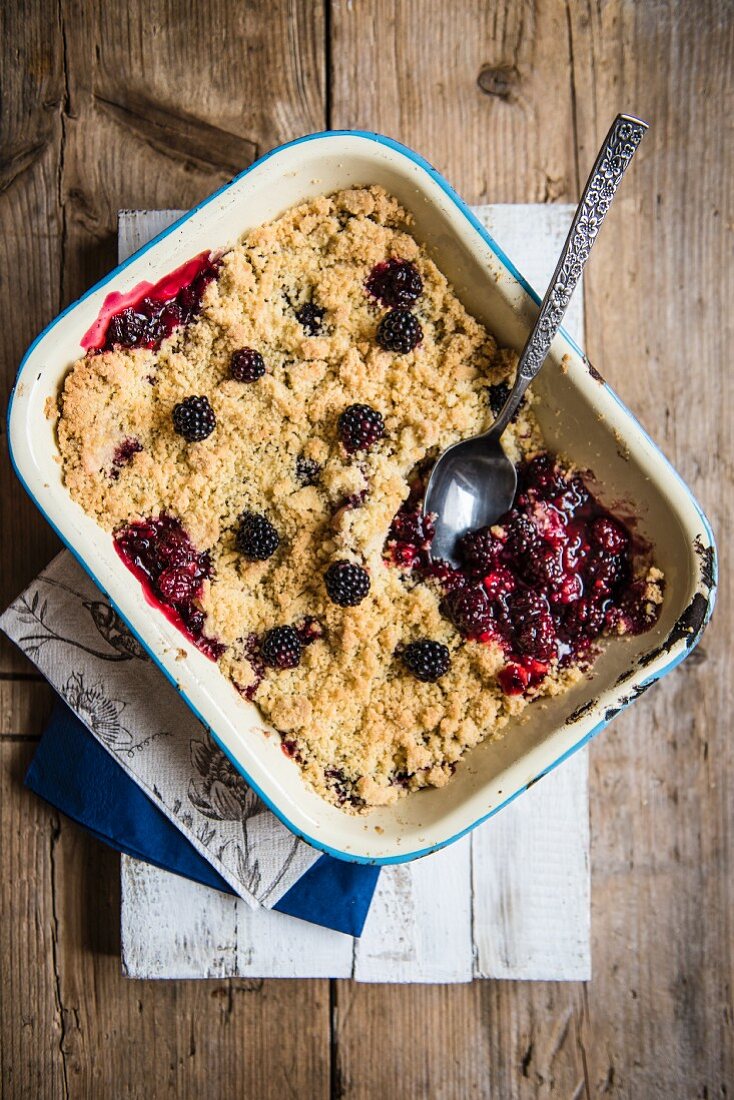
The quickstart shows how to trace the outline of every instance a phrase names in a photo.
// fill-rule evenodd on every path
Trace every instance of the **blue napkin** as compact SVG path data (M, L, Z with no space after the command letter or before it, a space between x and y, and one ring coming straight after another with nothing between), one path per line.
M222 891L232 893L230 887L89 732L64 702L58 700L24 780L29 788L114 849ZM361 936L379 874L379 867L344 862L324 855L272 907L283 913L354 936Z

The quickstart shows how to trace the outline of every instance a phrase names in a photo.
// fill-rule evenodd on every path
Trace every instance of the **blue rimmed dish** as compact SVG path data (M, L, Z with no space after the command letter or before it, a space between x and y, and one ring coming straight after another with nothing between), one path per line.
M47 398L55 399L69 366L81 352L80 342L111 291L126 293L145 279L153 283L200 251L229 247L245 232L309 197L350 186L377 183L393 193L413 215L415 230L467 308L504 344L521 348L536 312L537 298L510 260L441 176L423 158L389 138L359 130L312 134L270 152L152 241L56 318L33 343L21 365L9 408L9 443L14 467L30 496L242 774L286 825L314 846L342 859L380 863L405 862L450 843L493 814L582 745L693 649L712 611L716 582L715 546L710 528L694 497L626 407L587 362L578 346L562 331L554 342L548 361L534 388L539 400L536 410L549 447L595 473L600 497L608 502L628 501L638 520L638 533L654 545L656 561L666 574L666 599L657 627L639 638L611 640L587 677L562 696L531 707L500 741L484 743L467 754L447 788L419 792L363 818L347 816L309 790L254 705L240 698L216 666L186 641L162 613L151 607L114 550L112 540L71 498L63 485L54 428L44 415Z

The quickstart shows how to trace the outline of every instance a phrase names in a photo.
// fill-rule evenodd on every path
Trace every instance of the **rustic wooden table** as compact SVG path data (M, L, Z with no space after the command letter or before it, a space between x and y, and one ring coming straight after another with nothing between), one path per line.
M96 3L83 0L7 0L1 11L4 84L0 170L3 385L7 395L24 348L47 321L114 264L117 209L190 206L272 145L328 126L374 128L408 142L437 164L470 202L574 201L599 140L618 108L638 113L653 123L587 274L587 351L694 488L714 524L725 558L716 619L693 658L611 726L592 748L593 980L590 984L475 983L464 987L374 987L324 981L135 983L120 974L118 858L21 789L21 778L50 705L50 690L7 643L0 655L2 822L0 1041L4 1095L11 1097L432 1097L628 1096L725 1097L734 1080L732 978L732 714L731 581L726 566L732 531L732 388L723 377L732 344L732 94L734 10L728 1L460 0L292 0ZM0 470L1 599L4 606L51 556L58 544L15 480L6 459Z

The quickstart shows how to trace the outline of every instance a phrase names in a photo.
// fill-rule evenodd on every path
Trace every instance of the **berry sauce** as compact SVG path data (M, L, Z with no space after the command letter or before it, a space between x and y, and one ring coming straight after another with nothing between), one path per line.
M205 615L196 602L201 593L203 581L211 575L211 565L208 553L199 553L177 519L162 514L157 519L130 524L117 532L114 537L115 549L122 560L140 582L148 602L162 610L168 619L202 652L212 660L217 660L224 652L226 646L204 634Z
M114 292L106 297L97 319L81 339L81 346L89 353L108 351L117 348L138 348L157 349L176 328L193 320L199 313L203 296L207 286L217 275L220 262L207 251L193 258L154 284L142 282L125 294Z
M438 581L443 591L442 610L466 640L500 643L507 657L497 679L507 695L521 694L541 683L554 661L562 666L591 660L595 643L604 632L618 631L634 635L648 630L657 619L657 608L650 610L645 597L645 582L634 578L634 540L627 527L600 504L577 475L566 474L550 454L542 454L520 467L517 492L511 510L492 527L470 532L459 541L460 568L456 569L444 561L430 561L429 553L433 532L432 519L422 514L423 485L417 482L393 521L385 547L389 564Z

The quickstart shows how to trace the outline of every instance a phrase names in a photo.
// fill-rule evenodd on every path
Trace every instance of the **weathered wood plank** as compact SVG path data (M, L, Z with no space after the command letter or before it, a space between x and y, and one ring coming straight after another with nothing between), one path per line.
M0 601L3 608L51 557L58 541L30 502L10 468L5 429L5 400L27 346L60 309L59 256L63 230L58 204L58 165L63 137L61 118L65 96L62 47L56 5L49 0L31 0L24 4L0 4L0 48L2 52L3 102L0 114L0 269L3 273L5 304L0 332L0 375L3 394L2 425L0 436ZM32 666L5 638L0 639L0 670L28 672Z
M303 133L323 128L325 117L323 7L298 0L243 5L221 0L214 5L171 6L162 0L132 7L124 19L116 5L80 5L64 0L61 6L67 45L68 106L64 120L66 139L60 189L67 229L64 253L64 291L73 298L114 264L117 211L121 208L144 209L189 208L273 145Z
M587 163L613 112L621 106L640 114L652 124L608 230L603 232L586 280L588 352L692 486L709 513L723 553L732 542L732 390L727 378L734 327L728 305L734 292L731 116L734 105L734 20L731 5L718 0L660 5L617 3L569 5L580 160ZM734 883L730 862L734 836L731 802L734 750L728 723L734 701L734 675L730 658L733 598L731 570L724 569L718 609L699 652L605 733L592 752L593 919L594 981L589 989L586 1047L591 1085L624 1095L722 1096L734 1077L733 933Z
M27 739L40 737L53 705L54 692L45 681L39 680L0 680L0 738L20 738Z
M3 5L2 189L0 193L0 265L11 281L14 303L0 332L4 386L8 389L23 350L44 324L115 263L116 211L123 206L189 207L272 144L324 126L323 7L298 0L243 5L224 0L202 7L157 2L119 7L40 0ZM122 978L119 960L118 858L65 822L56 837L51 814L17 786L19 767L12 774L4 765L2 774L44 825L42 841L30 827L3 829L3 882L10 903L3 908L3 1070L9 1096L279 1096L327 1096L329 1089L329 985L229 982L146 986ZM51 556L56 541L3 462L0 486L0 527L3 603L8 602ZM3 707L3 728L22 733L39 724L18 697ZM53 836L57 970L47 929L51 907L50 858L37 855ZM29 671L12 648L3 644L0 671ZM6 742L1 752L29 751L29 746ZM22 877L38 865L33 886Z
M473 932L476 955L475 975L502 978L587 980L591 977L589 951L590 897L589 863L588 760L585 752L565 762L557 772L546 777L484 827L477 830L472 839Z
M353 938L264 908L254 911L241 900L124 856L121 864L122 955L125 972L129 977L154 979L246 977L291 978L350 977L353 965Z
M355 945L354 979L361 982L470 982L473 974L471 865L471 838L467 837L441 852L409 865L383 868L363 936Z
M35 745L0 739L0 899L3 918L0 922L0 1043L2 1095L11 1098L117 1096L191 1097L236 1095L266 1097L287 1095L327 1097L330 1070L328 982L285 983L239 980L211 983L139 983L122 976L119 957L119 858L24 789L21 782Z
M427 157L454 184L469 203L573 200L576 192L568 34L564 3L505 0L489 4L481 0L444 3L439 0L375 0L369 3L332 0L332 126L374 129L404 141Z
M732 21L730 4L711 0L699 5L610 2L475 5L394 4L334 6L334 123L367 125L409 142L445 170L468 201L573 197L614 112L636 110L654 124L589 267L586 298L589 354L700 492L725 546L731 540L731 389L722 380L731 339L731 226L731 144L726 119L731 117ZM393 1032L370 1022L378 1010L378 991L339 983L339 1001L349 1005L348 1024L340 1024L339 1063L347 1097L367 1096L396 1086L408 1094L425 1080L425 1065L434 1067L436 1036L442 1034L444 997L461 1004L470 1021L468 1042L448 1047L468 1064L463 1090L512 1097L564 1095L719 1095L734 1073L731 989L731 817L726 801L732 775L732 748L726 719L733 707L727 640L731 632L731 583L729 579L702 654L620 719L592 746L593 930L594 981L587 987L482 982L480 1010L475 989L381 991L380 1009L400 998L403 1018L421 1000L422 1025L411 1030L401 1021ZM494 95L475 99L476 71L505 62L511 68L484 76ZM441 1077L431 1077L435 1095L462 1096L461 1077ZM476 1014L482 1010L491 1037L476 1049Z
M58 992L59 925L53 897L57 876L55 857L59 833L57 819L22 786L22 777L33 751L33 745L1 741L0 752L0 956L0 1091L4 1096L16 1098L64 1095L65 1077L63 1050L65 1022Z
M150 983L132 981L122 976L119 954L119 857L76 828L63 822L56 852L60 974L59 992L66 1022L65 1045L70 1097L139 1095L144 1092L157 1097L246 1096L327 1096L329 1075L329 1009L328 982L294 983L231 981Z

